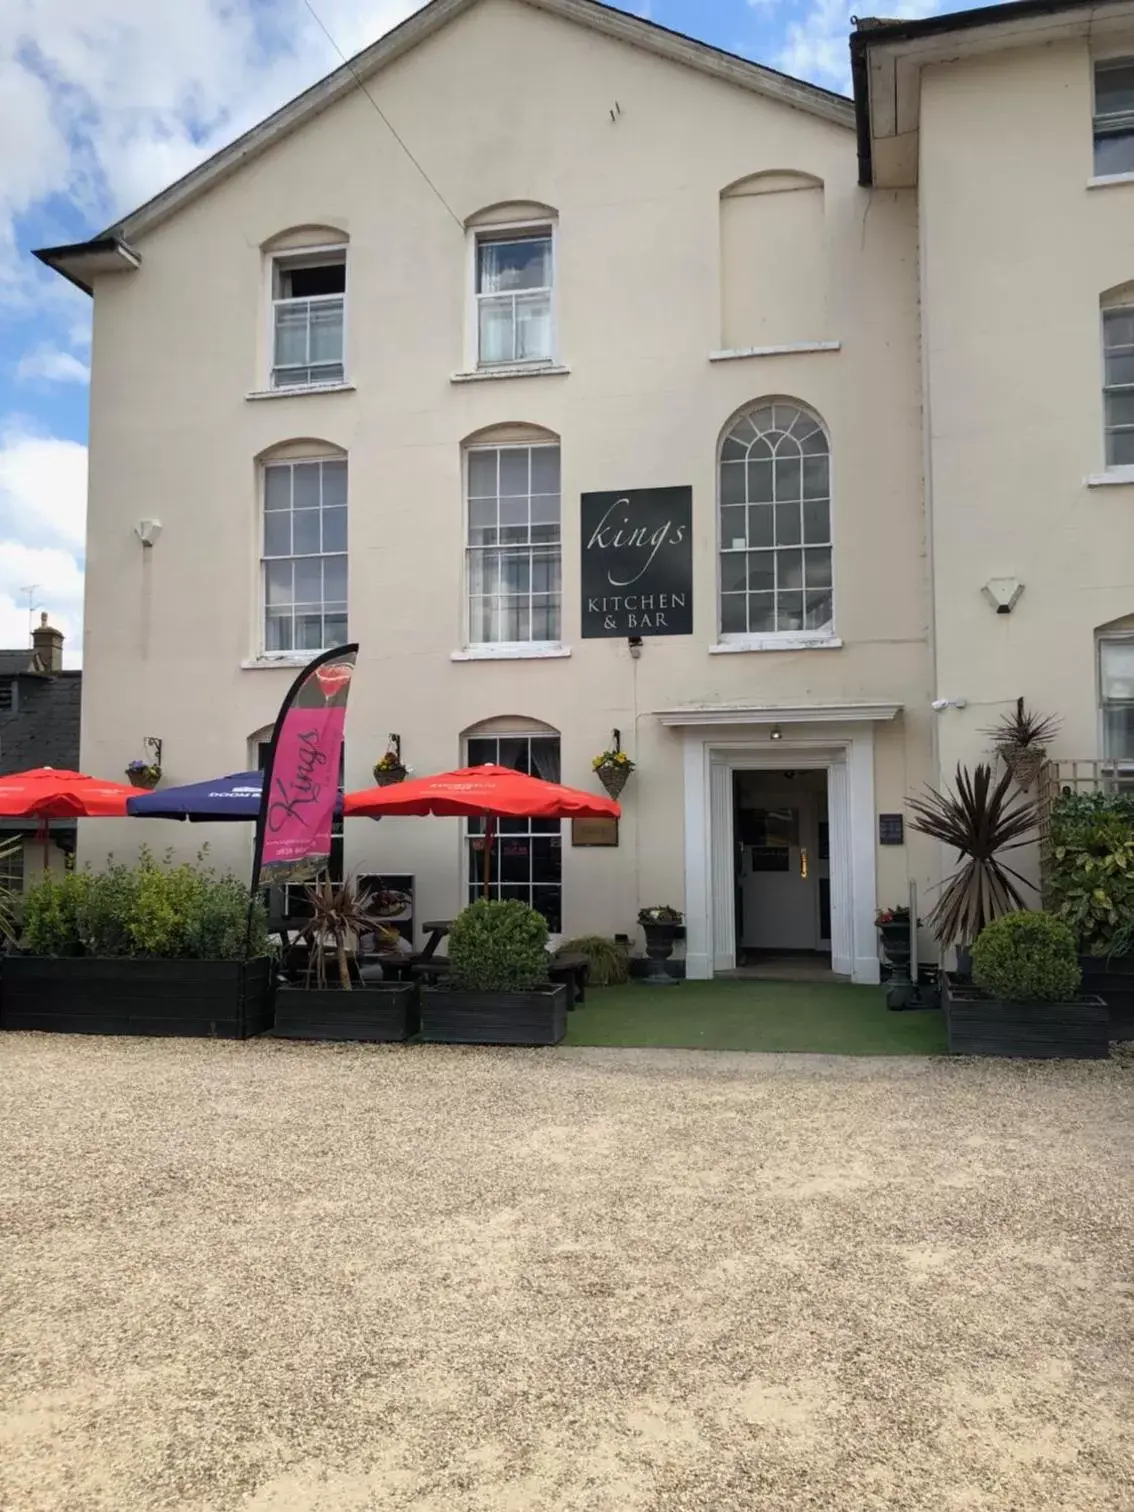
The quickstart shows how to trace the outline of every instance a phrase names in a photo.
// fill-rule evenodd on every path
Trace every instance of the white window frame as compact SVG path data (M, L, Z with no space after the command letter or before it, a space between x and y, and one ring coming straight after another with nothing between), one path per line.
M1096 161L1096 149L1099 138L1113 133L1099 130L1100 121L1112 122L1122 129L1134 131L1134 111L1118 113L1100 117L1097 100L1099 73L1118 67L1134 67L1134 57L1127 51L1110 56L1094 56L1091 61L1092 161L1092 174L1096 180L1125 179L1134 176L1134 167L1114 173L1098 173Z
M715 605L717 642L711 651L754 651L838 647L842 645L837 633L837 580L834 502L835 497L834 458L830 428L819 412L801 400L779 395L758 399L744 406L732 416L720 436L715 456L716 540L716 601ZM827 443L828 479L828 548L831 553L831 620L825 628L776 631L723 632L723 583L722 572L724 552L721 489L723 449L738 422L763 407L788 406L808 415L822 431ZM795 547L770 548L775 553ZM800 551L805 549L801 531Z
M558 653L562 647L564 604L563 565L563 454L562 441L548 437L522 441L484 441L465 446L462 450L463 534L463 624L462 645L470 651L487 653L503 658L513 655ZM528 450L553 446L558 449L560 462L559 521L559 619L559 638L548 640L507 641L478 641L471 637L471 552L473 548L470 541L469 459L474 452ZM475 548L503 550L498 543L497 548Z
M266 350L264 356L264 368L266 375L266 391L275 394L299 394L343 387L349 385L348 344L349 279L349 248L347 243L331 243L307 247L282 248L266 255ZM343 308L342 323L342 377L325 382L296 385L277 385L275 378L276 306L295 302L275 298L277 272L281 264L305 262L334 261L341 257L344 270L344 290L341 295L309 296L308 301L341 299Z
M564 821L554 821L559 827L555 830L536 831L532 827L532 820L528 817L524 834L502 831L497 822L494 848L500 847L508 838L525 839L530 843L537 839L559 839L560 879L558 884L560 917L558 929L548 929L553 939L562 938L565 894L565 870ZM550 730L493 730L478 734L475 729L462 737L464 765L470 764L469 743L477 740L496 741L498 755L500 741L521 740L529 743L534 740L556 740L559 744L560 761L562 770L563 737L561 732ZM473 841L479 837L470 826L470 820L462 821L462 864L461 895L470 903L482 895L482 884L479 889L471 876L470 856ZM489 894L490 898L500 898L499 861L497 861L497 873ZM528 880L529 904L535 887L541 884ZM529 850L528 867L530 880L533 856ZM483 826L484 820L477 820L475 824Z
M1104 473L1134 480L1134 464L1125 464L1112 461L1109 454L1110 450L1109 439L1111 430L1107 422L1106 401L1108 393L1128 391L1134 395L1134 385L1107 385L1107 357L1106 324L1108 315L1117 314L1134 318L1134 302L1109 305L1104 303L1100 311L1099 337L1100 345L1103 444Z
M1114 772L1134 777L1134 751L1127 755L1118 755L1108 750L1106 710L1109 704L1118 707L1125 706L1124 701L1106 699L1102 672L1103 649L1106 645L1134 644L1134 631L1125 633L1120 632L1096 635L1095 655L1099 737L1098 749L1103 760L1114 764Z
M267 556L265 552L266 478L271 467L289 467L338 461L345 463L347 479L346 511L347 519L347 549L342 552L326 552L299 554L321 560L333 556L342 556L347 564L347 633L349 637L350 615L350 516L351 474L349 458L346 454L330 452L309 456L265 458L258 463L258 506L256 546L256 560L258 579L258 602L257 661L266 663L283 662L304 665L323 650L330 650L330 646L314 649L268 650L267 645L267 583L266 562L274 560L296 560L295 552L288 558ZM326 619L325 599L321 615Z
M558 219L542 217L534 220L481 224L469 228L467 241L465 370L471 373L494 374L530 371L535 372L558 366L559 360L558 320ZM511 236L519 240L535 234L548 235L551 243L551 280L549 304L549 353L546 357L502 363L481 363L479 341L478 247L481 241L507 241Z

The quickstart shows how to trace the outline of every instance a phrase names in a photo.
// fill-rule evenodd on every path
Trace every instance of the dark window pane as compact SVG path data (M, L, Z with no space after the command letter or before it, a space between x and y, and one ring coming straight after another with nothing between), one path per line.
M747 581L747 554L742 552L724 552L721 557L721 592L726 594L744 591Z
M726 634L744 633L747 628L746 595L740 593L729 593L721 595L721 633Z
M723 461L743 461L747 455L747 446L731 435L723 444L721 456Z
M1108 434L1107 439L1107 463L1111 466L1121 466L1134 465L1134 429Z
M467 744L469 765L495 764L497 760L497 743L495 739L480 737L471 737Z
M747 543L745 515L744 506L721 509L721 528L720 537L722 549L730 549L743 548Z
M321 465L317 463L303 463L294 465L293 476L293 507L297 509L310 508L317 508L321 503L320 481Z
M537 886L532 888L531 905L545 918L550 933L558 933L562 932L561 888L548 886Z
M803 494L806 499L825 499L829 493L829 459L823 456L805 458L803 465Z
M272 511L289 509L291 502L291 467L272 466L265 469L264 477L265 487L265 510Z
M1134 352L1118 352L1112 351L1107 353L1105 375L1106 385L1115 386L1134 384Z
M769 547L774 544L773 533L773 505L759 505L748 508L748 543L750 547L757 548Z
M528 495L530 488L529 451L525 447L518 449L505 449L500 452L500 492L502 496Z
M831 586L831 549L812 549L805 552L806 588L826 588Z
M1097 66L1095 74L1095 108L1098 116L1115 113L1134 111L1134 64L1124 63Z
M748 500L753 503L768 503L773 499L772 484L772 472L773 464L769 461L750 461L748 465Z
M721 463L721 505L744 503L746 496L745 465L741 463Z
M832 618L832 598L829 590L807 591L805 597L805 629L823 629L830 625Z
M826 500L806 500L803 506L804 540L808 543L825 543L830 540L829 506Z
M289 512L273 512L264 516L264 555L269 556L286 556L291 554L291 516Z
M1134 172L1134 131L1124 131L1111 134L1096 135L1094 143L1094 173L1099 176L1104 176Z
M296 554L318 554L321 549L321 516L319 510L302 510L293 513L294 543L293 549Z
M323 501L324 507L345 506L347 502L347 465L345 461L332 460L322 463Z
M1104 344L1108 349L1134 346L1134 311L1127 309L1105 311L1103 316Z
M775 496L777 500L798 499L801 495L801 463L798 456L789 456L777 455L774 465L775 469Z
M1108 427L1134 425L1134 392L1123 393L1109 393L1105 396L1106 406L1106 423Z
M501 846L500 875L502 882L525 882L529 880L531 865L530 846L534 843L527 838L508 838Z
M763 633L772 632L776 629L775 618L775 596L771 593L751 594L749 601L749 628L751 633Z
M494 450L473 450L468 453L468 489L469 497L494 497L497 491L497 461L498 453Z
M323 549L327 552L345 552L347 548L347 509L337 507L323 512Z
M788 592L777 595L777 631L787 631L801 629L803 625L803 595L799 592Z
M797 545L801 538L801 512L799 503L788 503L775 505L776 545Z
M768 551L763 552L753 552L748 555L748 588L754 592L772 592L775 587L775 553Z
M777 560L778 586L781 590L803 588L802 570L802 552L797 550L786 550L776 553Z
M533 493L543 493L558 494L560 490L560 450L558 446L533 448L531 454L531 468L532 472L531 487Z

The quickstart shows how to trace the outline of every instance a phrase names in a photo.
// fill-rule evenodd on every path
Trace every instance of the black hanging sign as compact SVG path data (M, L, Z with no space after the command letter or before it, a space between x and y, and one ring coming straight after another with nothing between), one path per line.
M582 494L581 506L582 548L582 634L583 638L681 635L693 632L692 537L692 487L677 486Z

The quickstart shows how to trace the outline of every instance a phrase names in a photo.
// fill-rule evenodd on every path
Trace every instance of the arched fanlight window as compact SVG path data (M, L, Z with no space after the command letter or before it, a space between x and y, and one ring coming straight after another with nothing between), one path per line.
M721 634L726 637L778 634L822 640L834 630L830 489L830 446L825 428L817 416L793 400L763 400L743 412L730 425L722 440L719 465Z

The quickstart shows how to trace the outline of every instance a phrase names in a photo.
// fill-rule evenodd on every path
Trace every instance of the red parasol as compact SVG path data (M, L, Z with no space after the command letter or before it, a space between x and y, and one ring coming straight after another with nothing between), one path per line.
M385 815L471 817L484 817L487 821L484 847L486 896L488 890L494 821L502 816L513 817L562 818L620 817L620 805L612 799L543 780L500 766L482 765L347 794L344 800L344 815L377 818Z
M0 818L38 818L41 822L45 866L47 861L47 821L51 819L126 816L126 800L135 795L135 789L129 785L106 781L64 770L45 767L0 777Z

